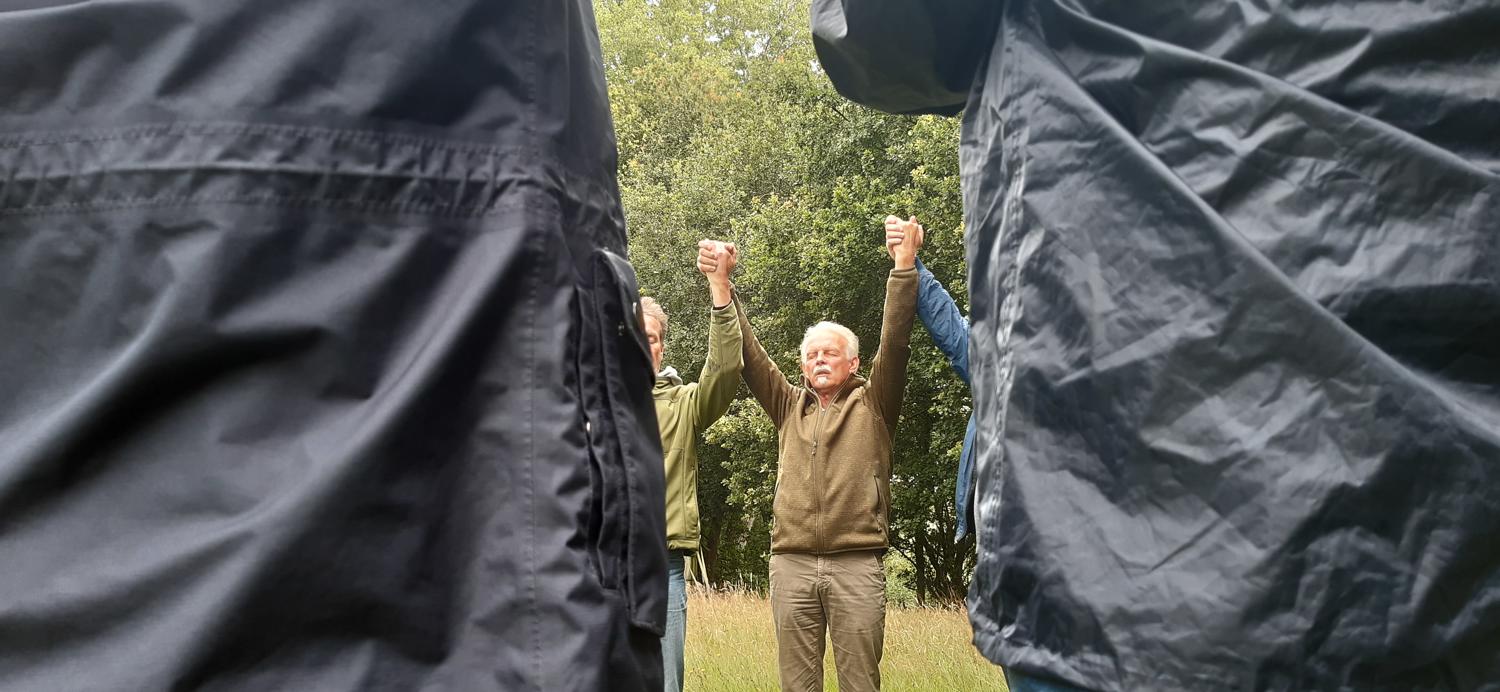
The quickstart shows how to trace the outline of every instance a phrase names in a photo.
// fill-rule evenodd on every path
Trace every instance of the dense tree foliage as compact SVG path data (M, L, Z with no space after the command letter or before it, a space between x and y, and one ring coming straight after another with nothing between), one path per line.
M620 180L634 264L644 291L657 297L672 316L665 359L693 380L705 357L708 298L705 281L694 269L696 242L705 237L731 240L742 249L735 282L760 339L785 373L796 374L796 350L805 327L823 318L841 322L859 334L867 369L878 339L886 273L891 265L882 247L885 214L917 215L928 230L921 257L966 309L957 154L957 122L951 119L894 117L864 109L841 98L820 71L812 47L805 0L595 0L620 153ZM970 402L968 393L918 323L896 445L892 491L892 543L913 565L910 587L921 601L961 599L972 564L972 538L955 545L954 479ZM771 499L777 443L768 419L742 388L742 397L708 433L700 453L700 496L705 557L711 581L763 588L767 580Z

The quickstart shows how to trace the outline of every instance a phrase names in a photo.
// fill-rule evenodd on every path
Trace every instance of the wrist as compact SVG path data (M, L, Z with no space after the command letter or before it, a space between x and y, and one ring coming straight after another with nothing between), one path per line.
M725 307L732 302L732 284L726 279L719 279L721 280L710 279L709 286L709 290L712 307L716 309Z

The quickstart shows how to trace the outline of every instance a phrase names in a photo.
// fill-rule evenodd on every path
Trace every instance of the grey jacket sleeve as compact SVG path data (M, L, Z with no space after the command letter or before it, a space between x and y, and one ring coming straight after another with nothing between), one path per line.
M838 91L849 100L883 111L903 114L934 113L952 115L964 107L976 72L994 45L1004 0L813 0L811 9L815 48L823 68Z

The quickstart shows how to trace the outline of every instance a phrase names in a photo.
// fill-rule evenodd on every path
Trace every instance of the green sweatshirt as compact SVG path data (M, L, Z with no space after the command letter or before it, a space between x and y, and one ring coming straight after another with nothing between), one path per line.
M772 552L823 554L887 547L892 444L904 390L918 287L915 268L889 272L880 343L867 380L852 376L825 409L803 379L802 387L792 387L760 345L741 310L740 328L744 335L744 380L778 430L778 471L773 506Z
M698 550L700 540L699 511L697 489L697 441L702 432L726 412L736 393L743 362L741 356L741 333L736 306L732 304L711 310L708 354L698 383L682 384L674 378L657 377L653 391L664 455L666 486L666 512L668 547L672 550Z

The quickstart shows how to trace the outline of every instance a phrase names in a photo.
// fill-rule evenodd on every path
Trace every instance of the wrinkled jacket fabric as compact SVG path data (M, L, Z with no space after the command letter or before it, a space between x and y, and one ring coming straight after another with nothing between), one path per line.
M40 2L0 3L0 396L0 683L7 692L74 690L527 690L660 689L666 579L661 455L651 406L649 357L640 330L615 181L615 148L589 2L509 1L424 5L336 0Z
M663 450L666 487L666 523L668 550L696 551L700 545L700 522L697 486L698 472L697 444L704 430L727 411L738 390L742 366L741 339L736 304L726 306L710 312L708 353L698 381L686 384L658 375L652 392Z
M1499 2L1278 4L1025 0L913 3L896 0L815 0L812 17L822 66L844 95L890 112L965 112L960 150L971 283L972 365L978 422L978 564L969 599L976 643L991 661L1098 690L1481 689L1499 681L1500 505L1494 490L1500 483L1500 163Z
M778 431L778 464L773 501L772 553L822 554L888 548L892 451L910 356L910 333L914 318L917 289L916 269L892 269L888 275L880 339L867 380L853 374L825 407L803 379L800 388L791 385L754 336L742 306L739 315L744 357L743 379Z

